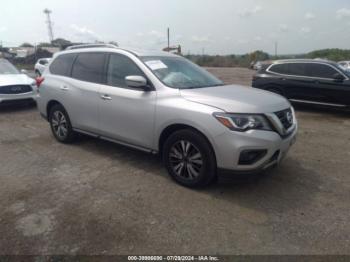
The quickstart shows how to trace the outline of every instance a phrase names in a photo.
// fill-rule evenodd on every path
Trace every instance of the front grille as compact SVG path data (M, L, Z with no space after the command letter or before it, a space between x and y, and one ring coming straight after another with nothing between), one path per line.
M289 109L288 109L281 111L275 113L276 115L279 119L283 126L286 130L290 128L293 124L294 120L293 115L293 113L290 107Z
M18 94L27 93L32 91L32 87L29 85L13 85L9 86L0 86L0 94Z

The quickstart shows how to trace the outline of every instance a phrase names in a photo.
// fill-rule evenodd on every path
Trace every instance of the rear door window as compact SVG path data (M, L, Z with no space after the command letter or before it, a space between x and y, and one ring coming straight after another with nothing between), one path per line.
M55 75L68 76L69 78L71 71L72 65L76 56L76 54L65 54L59 56L54 60L50 66L50 72Z
M306 63L291 63L287 65L289 66L288 67L289 75L298 76L310 76L309 71L308 73L308 68Z
M104 73L106 54L102 53L79 53L77 58L74 63L72 71L72 78L84 81L96 83L104 83Z

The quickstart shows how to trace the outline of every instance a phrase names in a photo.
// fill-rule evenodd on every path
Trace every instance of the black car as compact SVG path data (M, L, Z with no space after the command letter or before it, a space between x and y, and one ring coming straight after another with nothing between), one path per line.
M264 65L253 78L252 87L262 89L277 93L284 96L292 102L296 102L350 108L350 73L334 62L321 60L283 60Z

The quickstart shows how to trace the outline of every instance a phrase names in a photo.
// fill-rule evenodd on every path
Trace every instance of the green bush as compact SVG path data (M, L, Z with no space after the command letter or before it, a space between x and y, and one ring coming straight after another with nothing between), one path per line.
M350 60L350 50L338 49L322 49L324 50L319 50L311 52L306 55L307 58L315 59L316 58L328 59L329 60L335 61Z
M307 58L312 59L318 58L331 60L336 62L344 60L350 60L350 50L338 49L324 49L322 50L317 50L306 54L286 55L281 55L277 57L268 54L262 51L255 51L249 54L239 55L228 55L224 56L216 55L215 56L209 55L188 55L185 57L201 66L210 67L249 67L252 62L259 61L264 61L272 59L276 60L281 59Z
M251 62L254 61L262 61L267 60L271 57L268 54L261 51L256 51L250 54L238 55L228 55L224 56L218 55L213 56L209 55L190 55L184 56L188 59L192 61L201 66L210 67L249 67Z

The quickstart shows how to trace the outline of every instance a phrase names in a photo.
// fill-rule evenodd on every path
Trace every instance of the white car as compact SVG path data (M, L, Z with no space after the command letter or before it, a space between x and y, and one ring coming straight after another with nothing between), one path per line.
M253 66L253 69L259 71L262 67L262 63L260 61L256 62Z
M0 105L9 104L16 102L28 103L36 101L38 95L36 81L25 74L25 71L19 72L16 67L11 64L11 63L4 59L0 59Z
M344 68L346 70L350 70L350 61L341 61L337 63Z
M51 60L51 58L43 58L39 59L36 63L34 67L36 76L39 77L42 75L45 69Z

